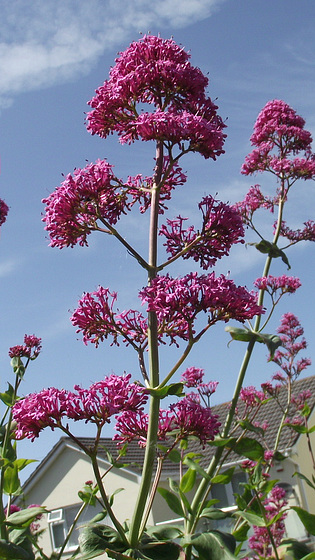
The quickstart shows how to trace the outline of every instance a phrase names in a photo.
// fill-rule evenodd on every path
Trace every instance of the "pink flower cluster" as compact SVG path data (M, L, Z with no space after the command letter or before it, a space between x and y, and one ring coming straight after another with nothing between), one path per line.
M282 372L292 380L296 379L304 369L311 365L311 359L305 358L297 359L297 356L300 351L306 349L307 345L305 338L303 337L304 331L297 317L292 313L287 313L282 316L280 325L277 331L279 333L282 343L282 349L278 349L275 354L273 360L275 363L281 367ZM274 375L274 378L285 381L281 372Z
M300 279L293 277L289 277L284 275L277 277L270 275L266 277L257 278L254 282L254 286L258 289L267 291L272 297L277 291L280 291L280 295L287 293L294 293L301 285Z
M183 185L186 181L187 177L183 172L180 166L176 162L170 163L168 156L164 156L163 161L162 173L164 178L159 193L159 213L163 214L167 207L164 202L171 199L172 190L177 186ZM140 174L133 177L129 175L127 182L123 184L129 195L133 196L130 206L137 202L140 204L140 212L143 213L151 206L151 192L153 184L153 177L144 177Z
M279 176L283 176L290 177L291 181L299 178L308 179L314 178L315 174L315 155L311 153L312 136L309 131L304 130L305 121L287 104L280 100L274 100L267 103L258 116L254 128L254 132L251 137L251 144L256 147L245 159L242 169L243 174L249 175L255 172L268 170ZM296 156L300 152L304 152L303 157L296 157L290 160L289 155Z
M109 419L123 410L131 410L136 411L141 410L147 400L147 395L144 389L135 383L130 382L131 375L121 376L111 375L103 380L92 384L87 390L75 385L73 392L55 388L44 389L40 392L31 394L15 403L13 407L13 419L17 424L16 435L17 439L29 438L33 441L44 428L49 427L53 430L57 427L62 428L62 418L91 422L101 426L110 421Z
M46 224L45 230L49 232L51 241L50 246L57 247L73 246L78 242L82 246L87 244L86 238L89 233L96 228L96 221L103 218L111 224L115 224L121 214L126 208L126 194L123 189L118 186L112 171L112 167L106 160L97 160L94 164L92 163L81 169L75 169L73 176L69 174L59 187L47 198L42 200L46 206L43 220Z
M155 278L150 286L143 288L140 294L142 301L148 304L147 310L156 312L160 329L175 342L175 336L187 341L194 332L193 326L196 315L202 311L208 315L208 324L213 324L219 321L227 321L234 319L242 322L264 312L258 304L256 294L248 292L244 287L236 286L232 280L228 279L223 275L216 277L214 273L207 275L198 275L194 271L181 278L172 278L168 275Z
M172 220L167 219L167 226L161 225L160 234L166 237L165 247L168 253L173 257L179 252L184 251L182 255L183 259L192 258L197 262L200 262L200 266L205 270L214 265L217 260L228 254L233 244L243 242L244 230L241 217L236 209L216 200L211 195L203 198L199 205L199 209L202 211L203 221L201 232L195 231L194 226L190 226L186 229L183 229L183 224L186 219L180 216L176 219Z
M123 341L129 344L131 340L135 344L141 345L145 342L147 334L147 323L142 314L137 311L132 310L124 311L120 313L114 310L114 305L117 299L117 293L113 292L111 293L109 289L100 286L95 292L84 294L79 302L79 306L74 312L71 317L71 322L77 329L76 333L83 332L83 340L86 345L89 342L94 343L97 347L100 342L112 335L113 339L112 344L118 345L118 336L123 336Z
M245 223L251 222L254 212L260 208L264 208L268 209L272 212L274 211L274 207L277 203L277 199L271 199L263 195L260 189L260 186L256 184L250 188L243 201L237 203L233 206L241 215Z
M173 437L174 444L184 439L191 437L197 437L203 446L209 441L213 440L215 436L219 431L220 424L217 415L213 414L210 408L202 405L198 395L193 392L180 399L177 403L171 405L169 410L160 409L159 414L158 441L164 442ZM120 445L135 440L142 446L146 445L148 426L148 414L141 411L125 411L117 418L116 428L117 434L113 437Z
M182 150L184 141L189 142L185 150L200 152L206 158L215 158L223 152L224 135L222 131L225 125L216 112L217 108L204 93L209 80L198 69L190 65L188 54L172 40L164 40L159 37L148 35L130 45L115 61L115 66L111 69L108 80L97 90L93 99L88 102L92 109L87 115L87 128L93 134L97 134L104 138L114 131L118 133L121 143L132 142L136 139L151 140L162 140L170 147L178 144ZM143 109L143 104L149 104L152 110L146 113ZM142 107L141 113L136 112L138 102Z
M24 335L24 345L17 345L9 349L9 356L12 358L17 357L21 357L19 358L25 357L31 359L35 359L39 354L42 348L41 343L41 338L39 338L34 335Z
M302 241L315 241L315 222L312 220L308 220L302 225L306 226L302 229L292 230L287 226L284 220L281 225L280 235L286 238L293 244Z
M5 223L6 219L9 209L6 203L1 199L0 200L0 227Z
M249 545L253 552L257 554L259 558L271 558L273 555L273 549L270 540L269 534L266 528L253 526L254 534L249 537ZM270 520L277 515L282 512L282 511L288 503L285 497L285 490L278 486L274 486L269 495L263 502L265 513L267 520ZM284 520L287 514L284 510L283 513L278 520L271 524L269 528L273 538L276 548L280 545L285 533L285 529Z
M243 388L241 389L240 394L240 400L244 402L247 408L253 408L259 406L265 399L265 394L263 391L259 391L253 386L248 386L250 387Z

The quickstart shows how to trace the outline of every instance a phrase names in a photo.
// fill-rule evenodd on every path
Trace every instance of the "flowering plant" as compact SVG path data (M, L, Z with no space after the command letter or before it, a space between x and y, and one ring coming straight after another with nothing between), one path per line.
M298 179L308 180L315 177L315 158L311 150L311 134L304 129L304 121L285 102L276 100L268 103L258 117L251 140L254 148L242 167L242 173L270 172L277 178L277 190L273 198L263 194L259 186L252 187L243 201L231 206L208 195L199 204L202 219L199 229L186 223L187 218L178 216L159 226L173 193L187 179L178 162L191 151L213 161L224 152L225 126L206 90L208 80L199 69L192 66L188 54L172 40L147 35L120 54L106 81L89 103L91 109L86 118L88 131L103 138L116 131L121 142L130 144L138 140L155 142L155 165L152 177L140 175L120 180L107 160L98 160L68 175L59 187L43 201L46 206L43 220L52 246L61 248L88 244L88 236L94 231L110 234L133 256L146 274L146 285L139 292L140 301L147 307L145 313L132 309L120 311L116 305L118 294L102 286L83 295L70 320L87 344L98 345L109 338L112 344L131 346L138 355L141 381L133 381L130 375L112 375L94 383L87 389L77 386L72 391L51 387L17 401L13 407L16 438L36 439L44 428L60 429L77 443L91 459L95 480L84 486L83 506L98 494L112 525L91 523L82 533L77 557L87 559L102 555L119 560L134 558L181 560L244 557L246 541L256 558L279 557L278 549L282 540L286 503L283 491L268 477L273 460L283 460L278 447L282 431L289 424L293 430L301 424L290 418L292 383L309 362L295 357L306 344L297 340L303 334L297 318L289 314L284 316L278 334L267 334L265 329L281 297L297 290L301 284L298 279L284 275L277 277L269 275L273 260L279 258L289 267L285 249L301 240L315 240L314 222L307 220L304 229L293 231L285 223L283 217L290 189ZM225 326L233 340L245 341L247 346L230 406L223 425L210 407L210 398L217 386L217 381L204 381L204 371L192 366L177 377L190 351L214 324L237 320L243 327ZM106 488L106 477L101 475L97 459L102 429L114 421L119 455L125 453L124 446L135 440L145 449L141 482L130 524L118 518ZM244 225L252 229L259 239L254 248L267 256L263 273L254 283L255 291L236 285L232 279L209 270L237 243L244 243ZM230 483L235 468L220 472L232 452L243 459L242 468L247 477L243 494L239 495L230 535L215 528L200 530L202 519L211 523L232 515L215 507L217 499L209 499L209 493L215 486ZM265 383L259 391L252 387L244 387L245 376L256 342L266 344L271 359L284 371L277 376L278 384ZM150 212L148 259L142 255L118 231L117 222L139 205L140 213ZM272 398L282 409L282 419L272 450L264 446L265 423L257 423L258 411ZM180 520L179 524L150 528L148 521L157 490ZM271 242L261 235L255 223L256 212L262 209L278 213ZM89 422L95 425L95 445L87 447L73 433L68 420ZM180 258L195 260L205 273L189 272L181 277L173 277L163 271ZM170 480L170 489L158 488L165 461L179 463L178 480ZM168 341L179 355L166 372L160 369L160 354ZM210 463L204 467L201 461L205 447L215 448ZM160 237L164 242L167 259L159 262L158 245ZM288 402L284 407L279 397L280 385L288 389ZM300 401L306 407L306 394L295 401L296 418L301 417ZM309 524L310 514L297 510L298 515ZM169 397L173 400L167 409L160 404ZM255 533L248 539L248 531L252 524ZM271 303L268 308L264 298L269 295ZM20 360L19 349L11 355ZM56 556L61 558L64 545Z

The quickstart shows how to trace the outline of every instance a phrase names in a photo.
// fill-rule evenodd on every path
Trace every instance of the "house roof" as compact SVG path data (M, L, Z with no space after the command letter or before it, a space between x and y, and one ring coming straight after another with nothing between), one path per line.
M267 446L272 450L277 433L283 410L287 403L287 392L286 388L282 388L279 393L278 404L276 400L272 399L259 409L255 420L260 424L267 421L268 427L266 431L264 441ZM42 474L53 459L62 451L65 446L77 447L79 451L79 446L72 441L71 437L62 437L38 466L23 485L23 490ZM133 441L128 445L128 450L126 455L120 461L129 465L124 468L140 476L141 473L145 450L139 446L137 442ZM315 403L315 376L297 380L293 385L293 395L297 395L306 390L311 391L311 396L307 401L311 411L314 407ZM107 451L115 458L117 457L117 442L108 437L100 438L100 445L98 454L100 459L108 461ZM288 427L282 430L278 449L282 452L289 449L296 443L299 436L298 432L293 432ZM189 444L189 451L199 452L201 451L203 456L199 463L204 467L208 464L215 452L216 448L212 446L208 445L202 450L197 440ZM224 423L230 402L212 406L213 413L217 415L222 426ZM177 472L179 466L169 461L165 461L163 472L165 476L169 476ZM78 437L79 442L87 447L92 446L94 442L94 438L88 437ZM240 460L240 456L231 451L228 458L228 463L234 463ZM245 405L240 401L238 408L240 415ZM257 435L249 431L248 436L258 439Z

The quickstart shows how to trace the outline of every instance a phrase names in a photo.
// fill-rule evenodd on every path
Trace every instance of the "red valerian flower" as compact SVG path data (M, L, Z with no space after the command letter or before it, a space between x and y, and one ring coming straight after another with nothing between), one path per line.
M202 212L203 216L203 222L201 231L195 231L194 226L190 226L186 229L183 229L183 223L186 219L179 216L174 220L167 219L167 226L161 225L160 234L166 237L165 247L167 251L172 257L181 252L183 259L192 258L205 270L214 265L217 260L228 254L233 244L243 242L244 230L241 218L238 211L224 203L216 200L211 195L203 198L199 204L199 208Z
M147 310L156 312L158 320L160 331L175 340L175 336L187 341L194 331L193 324L197 314L203 311L208 315L208 324L212 325L218 321L228 322L231 318L242 322L264 312L257 304L257 294L249 292L243 287L235 285L233 281L223 275L216 277L214 273L199 276L195 271L181 278L172 278L168 275L158 277L152 280L151 285L143 288L140 294L142 301L148 304Z
M187 177L183 172L181 167L176 162L170 163L168 156L164 156L163 160L162 173L165 178L159 192L159 213L163 214L167 207L164 202L171 199L172 190L177 186L183 185L186 181ZM131 206L137 201L140 205L140 212L143 213L151 206L151 193L153 185L153 177L144 177L140 174L133 177L129 175L127 182L123 184L129 194L132 198L130 205Z
M266 291L272 296L278 291L280 291L281 295L288 293L294 293L301 285L300 279L293 277L289 277L284 275L277 277L270 275L265 277L257 278L254 282L254 284L257 289Z
M21 357L19 358L25 357L31 359L35 359L39 354L42 348L41 343L41 338L39 338L34 335L24 335L24 345L17 345L9 349L9 355L11 358L16 357Z
M282 348L276 351L272 360L278 365L280 366L285 375L293 380L297 378L304 369L311 365L311 360L307 358L302 358L298 360L297 356L300 351L306 349L307 345L305 338L303 336L304 330L296 316L292 313L287 313L282 316L280 325L277 330L280 336ZM279 380L286 381L281 372L277 374Z
M193 366L194 367L187 368L183 373L181 377L181 382L185 384L185 386L189 388L194 387L198 387L202 382L204 375L204 370Z
M198 438L203 446L205 446L206 442L213 440L215 436L219 433L220 423L217 415L213 414L210 408L202 406L198 395L192 393L181 399L178 403L170 405L170 411L174 413L174 430L178 429L180 434L180 439L185 439L190 436L194 436Z
M100 286L95 292L83 294L78 307L71 316L71 321L73 325L77 327L77 333L83 332L83 340L86 345L89 342L94 343L97 347L100 342L112 335L113 339L112 344L119 345L117 337L122 336L123 341L128 345L132 342L140 345L146 340L147 332L147 323L142 314L134 310L128 310L121 313L114 309L118 294Z
M255 172L268 170L280 177L284 175L293 181L300 178L305 179L310 179L315 177L315 156L311 151L312 136L309 131L304 130L305 120L295 113L297 112L282 100L274 100L267 103L258 116L254 128L254 132L251 137L251 144L256 147L246 158L241 170L243 174L249 175ZM290 155L297 156L301 151L303 156L290 159Z
M214 158L223 153L225 135L221 132L225 126L222 120L216 113L217 107L204 93L209 81L199 69L192 66L189 61L190 56L171 39L165 40L159 37L148 35L130 45L115 61L115 66L111 69L108 80L96 90L96 94L89 104L92 109L87 115L87 128L93 134L97 134L104 138L114 131L118 133L121 143L132 142L136 139L151 140L163 140L170 147L178 144L183 151L184 140L188 142L185 150L199 152L206 158ZM151 105L151 112L144 112L143 104ZM141 113L137 111L137 103L141 104Z
M0 227L5 223L9 208L5 202L1 199L0 200Z
M122 411L131 410L135 411L142 409L148 398L143 387L130 382L131 374L123 376L110 375L103 380L92 384L87 390L77 385L74 388L74 392L69 393L68 398L67 417L76 421L81 420L90 421L99 425L102 425L110 421L110 417L117 414Z
M46 224L45 230L49 232L52 247L57 247L74 246L77 242L81 245L87 245L87 235L96 228L96 221L103 218L110 224L115 224L122 213L126 211L126 192L120 186L112 171L112 166L105 160L98 160L94 163L89 164L84 168L75 170L73 176L69 174L59 187L47 198L42 201L46 206L43 220Z
M282 515L273 523L269 525L268 529L264 527L253 526L254 534L250 536L248 542L251 549L257 554L259 558L268 558L272 557L273 550L273 546L279 547L285 533L285 529L284 520L287 514L287 513L283 510L288 503L285 497L285 490L278 486L274 486L263 502L265 512L266 520L269 521L282 512ZM272 534L273 543L271 542L270 533Z
M254 212L260 208L264 208L268 209L272 212L274 212L274 207L277 203L277 199L271 199L263 195L260 189L260 186L256 184L250 188L243 201L235 203L234 207L241 215L245 223L249 223L253 216Z
M302 229L292 230L287 226L285 220L281 224L280 235L285 238L289 240L291 245L301 241L315 241L315 222L312 220L308 220L302 225L306 226Z
M137 384L130 382L131 375L119 376L111 375L103 380L92 384L87 390L75 385L74 391L59 390L53 387L31 394L15 403L12 409L13 413L13 419L18 425L14 436L18 439L28 438L33 441L44 428L49 427L53 430L58 427L62 429L62 419L82 420L95 423L102 427L113 416L124 410L141 411L148 398L145 389Z

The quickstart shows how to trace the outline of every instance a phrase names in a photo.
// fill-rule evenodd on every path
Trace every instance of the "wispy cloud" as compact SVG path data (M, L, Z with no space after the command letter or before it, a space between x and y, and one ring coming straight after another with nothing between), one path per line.
M45 87L55 83L61 83L88 72L106 50L125 45L135 32L147 32L151 26L163 26L171 29L182 27L210 16L225 0L164 0L154 3L149 0L91 0L87 3L74 0L37 0L27 3L22 0L4 0L1 4L0 57L0 101L2 108L8 106L15 94L25 91Z
M11 274L20 264L21 263L16 260L12 259L8 259L1 263L0 264L0 278L3 277L5 277Z

